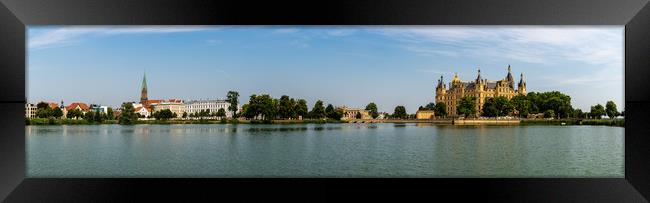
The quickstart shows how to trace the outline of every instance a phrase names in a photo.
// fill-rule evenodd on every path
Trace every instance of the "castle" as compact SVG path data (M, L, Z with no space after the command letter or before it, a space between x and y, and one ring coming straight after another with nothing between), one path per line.
M495 82L484 79L481 76L480 70L479 68L477 78L473 81L461 81L456 73L449 85L448 89L446 84L444 84L443 78L441 75L436 88L436 94L435 99L436 103L442 102L446 104L447 108L446 110L448 115L453 117L457 116L457 106L461 98L467 96L474 96L476 99L476 104L477 116L481 114L483 106L487 98L490 98L502 96L510 99L516 95L526 95L526 84L522 73L516 90L514 84L514 79L511 73L511 68L509 64L507 76L503 79Z

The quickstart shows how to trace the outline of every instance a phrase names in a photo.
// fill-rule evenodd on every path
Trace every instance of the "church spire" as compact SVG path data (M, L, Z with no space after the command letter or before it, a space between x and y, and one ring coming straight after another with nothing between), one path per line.
M146 81L146 71L143 75L142 86L141 92L141 96L140 100L141 104L145 104L147 102L148 98L147 92L148 93Z

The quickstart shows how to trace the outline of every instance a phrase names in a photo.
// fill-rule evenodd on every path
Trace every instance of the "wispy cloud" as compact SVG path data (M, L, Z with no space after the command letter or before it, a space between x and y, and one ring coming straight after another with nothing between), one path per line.
M464 57L487 58L499 60L515 60L528 63L548 64L557 61L569 60L591 64L604 65L619 64L622 60L622 28L603 29L602 27L478 27L420 27L410 28L399 27L374 30L374 32L409 45L404 48L410 51L421 53L432 47L448 47Z
M204 27L193 26L187 27L188 26L179 27L167 26L163 27L153 26L121 27L91 27L83 26L81 27L67 27L50 30L30 36L28 42L28 46L30 50L35 50L54 47L64 46L80 42L86 37L96 36L97 37L114 35L127 34L152 33L167 33L190 32L208 29Z

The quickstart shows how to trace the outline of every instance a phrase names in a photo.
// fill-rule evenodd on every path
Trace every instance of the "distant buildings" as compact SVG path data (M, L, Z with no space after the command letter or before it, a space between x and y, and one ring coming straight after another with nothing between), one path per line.
M233 112L228 110L229 106L230 108L230 103L229 103L225 100L218 100L214 99L216 100L196 100L190 101L185 103L185 111L189 114L199 113L202 111L208 111L209 113L213 113L218 111L218 110L222 108L225 110L227 118L231 118L233 114Z
M26 103L25 106L25 117L28 118L35 118L36 116L36 110L37 108L35 104L30 103Z
M152 107L153 111L159 111L167 109L176 114L178 118L179 117L182 117L183 113L186 112L186 107L183 100L177 99L171 99L169 100L153 104Z
M343 115L341 119L342 120L361 119L372 119L372 118L369 111L364 109L358 108L351 108L344 106L340 107L341 111L342 109ZM360 115L360 118L357 118L357 115Z
M416 119L433 119L435 118L433 110L418 110L416 113Z
M78 102L74 102L76 103L72 103L64 108L68 111L75 109L81 111L83 113L87 112L91 109L90 108L87 104Z
M152 116L153 110L151 108L147 107L140 106L140 107L135 108L135 113L140 115L142 117L148 118Z
M91 104L90 106L90 110L93 110L91 111L98 113L96 112L103 113L108 113L108 108L109 108L108 106L104 106L95 104Z

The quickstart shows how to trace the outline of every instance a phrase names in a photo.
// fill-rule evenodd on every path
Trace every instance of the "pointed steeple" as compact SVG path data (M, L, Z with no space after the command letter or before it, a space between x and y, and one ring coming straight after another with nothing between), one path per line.
M143 76L142 85L141 94L140 103L145 105L148 99L148 93L146 81L146 73L144 73Z
M479 67L478 71L478 75L476 79L476 83L481 83L482 81L481 72Z
M143 75L142 87L143 88L141 89L146 91L147 87L146 80L146 71Z
M506 77L506 81L508 82L510 88L514 88L514 79L511 73L511 68L509 64L508 67L508 73Z
M525 87L526 84L524 80L524 76L523 73L521 73L520 78L520 80L518 86L521 87Z

